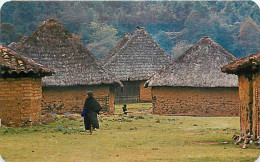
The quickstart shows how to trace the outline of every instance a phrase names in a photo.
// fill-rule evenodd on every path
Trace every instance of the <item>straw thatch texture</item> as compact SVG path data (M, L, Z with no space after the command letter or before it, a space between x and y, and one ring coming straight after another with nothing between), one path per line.
M221 72L221 67L232 61L237 58L217 43L210 38L211 37L206 36L198 41L181 56L160 71L154 75L145 83L145 87L150 86L170 86L193 87L237 87L238 83L236 75L228 75Z
M121 39L118 43L115 48L114 47L111 51L110 50L108 54L104 56L101 60L101 61L104 65L107 61L108 63L108 60L114 56L117 52L118 51L124 46L126 42L130 39L131 35L130 33L126 33L123 38L124 39Z
M117 51L113 56L108 59L108 62L105 63L104 66L111 70L116 76L119 80L124 81L131 81L146 80L154 73L171 62L170 57L151 37L144 28L137 27L137 29L128 41L124 44L122 48Z
M20 75L27 76L39 76L37 77L49 76L53 74L55 70L47 68L31 59L26 57L22 54L3 46L4 45L0 45L0 77L5 77L10 76L8 77Z
M260 70L260 52L254 54L252 54L248 56L238 60L236 60L223 67L222 68L221 70L226 73L233 74L240 74L245 73L245 74L250 71L251 72L259 72Z
M118 84L122 87L122 83L108 70L102 67L101 64L89 50L78 40L74 37L69 32L62 23L55 19L49 19L43 22L30 36L23 38L20 42L11 44L11 48L13 48L24 53L28 56L37 61L43 64L56 70L56 75L43 79L43 85L52 86L59 86L82 85L114 84L114 83Z

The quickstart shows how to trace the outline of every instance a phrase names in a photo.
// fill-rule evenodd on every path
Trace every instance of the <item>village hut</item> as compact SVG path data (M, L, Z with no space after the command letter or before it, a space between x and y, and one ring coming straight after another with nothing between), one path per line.
M36 121L39 119L41 112L42 88L42 77L52 75L55 70L47 68L40 64L26 57L22 54L14 51L0 44L0 118L3 125L15 127L16 126L32 125Z
M234 75L228 75L221 72L221 67L226 64L236 59L237 58L209 37L207 36L198 41L178 58L154 75L145 83L144 87L152 87L153 109L153 114L168 114L191 115L230 115L234 116L238 115L238 98L237 77Z
M25 54L35 60L43 64L56 70L56 75L43 79L43 97L42 106L44 111L59 113L72 112L74 113L81 112L85 101L87 91L93 91L95 97L100 103L104 110L110 113L114 112L114 90L116 86L123 87L122 83L108 70L102 67L101 63L80 41L71 34L69 32L61 22L56 19L48 19L42 23L32 34L16 43L11 44L10 47Z
M147 32L145 28L141 27L137 27L137 28L133 35L125 42L123 46L119 49L114 50L113 54L107 60L104 66L112 71L120 81L122 81L124 85L124 91L116 90L116 102L146 102L152 100L151 95L151 89L144 89L143 86L145 82L151 75L165 66L170 63L170 57L151 37ZM118 45L119 47L122 45Z
M260 136L260 98L259 100L260 92L260 52L256 53L232 62L226 66L222 67L222 71L229 74L234 74L238 75L239 87L239 98L240 104L239 108L240 116L240 132L241 136L245 136L249 134L250 133L255 138L259 136Z

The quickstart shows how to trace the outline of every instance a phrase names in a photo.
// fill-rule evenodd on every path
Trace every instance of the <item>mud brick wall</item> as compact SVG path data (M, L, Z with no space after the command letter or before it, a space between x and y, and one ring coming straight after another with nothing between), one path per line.
M250 91L250 83L249 79L242 75L243 76L239 76L239 96L240 104L239 108L240 114L240 131L242 136L246 135L248 131L249 133L251 129L250 130L251 125L250 112L252 111L249 105L250 102L252 102L252 95ZM252 84L251 86L251 92L252 90Z
M251 74L246 76L244 75L239 76L239 88L240 108L240 132L243 137L245 135L249 132L253 134L256 137L260 135L260 114L259 116L260 108L259 96L260 90L260 73L255 73L257 74Z
M41 78L0 78L0 116L3 125L15 127L17 126L30 125L40 117L41 109L42 89L42 85Z
M108 111L110 113L114 113L114 90L113 86L99 85L101 86L79 86L57 87L43 87L43 95L42 106L43 112L65 113L67 112L74 113L81 113L83 108L86 97L86 95L88 91L92 91L95 97L102 107L103 107L104 111Z
M253 75L253 117L252 115L253 119L253 126L252 130L254 135L256 136L254 137L260 136L260 100L259 102L260 98L259 99L260 91L260 72L257 72L259 73Z
M152 87L153 107L153 114L172 114L195 115L219 115L238 116L239 112L239 105L238 88L199 88L165 87Z
M151 88L151 87L144 88L144 85L145 81L141 81L140 84L140 102L151 102L152 101Z

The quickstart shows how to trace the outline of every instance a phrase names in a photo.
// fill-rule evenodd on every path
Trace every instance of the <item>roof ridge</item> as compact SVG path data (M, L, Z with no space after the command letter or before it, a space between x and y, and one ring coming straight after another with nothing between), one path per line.
M112 59L118 55L118 53L125 50L130 41L132 41L134 35L135 34L131 35L127 42L112 56L108 59L106 63L104 63L104 66L108 66L107 65Z
M208 36L202 38L198 41L191 47L187 50L186 50L182 56L174 60L166 66L154 74L145 82L144 87L153 86L181 86L202 87L233 87L236 85L237 79L234 80L234 76L222 75L220 69L223 63L236 59L236 57L231 53L212 39ZM208 54L211 61L209 63L205 62L204 57L201 60L201 53L204 54L203 50ZM213 49L206 44L213 45ZM189 55L193 56L193 53L195 57L188 57ZM215 57L218 57L217 61L215 61ZM207 44L203 43L207 40ZM212 78L216 78L213 82ZM168 77L168 80L164 79ZM187 59L184 58L187 57Z
M165 65L169 63L171 59L169 55L165 51L150 35L145 28L141 27L137 27L134 33L126 43L112 56L108 60L104 65L106 67L116 74L117 77L121 80L146 80L154 73ZM147 59L147 62L142 62ZM116 60L120 59L121 61Z
M23 52L37 61L50 67L54 67L57 71L56 75L43 80L44 84L46 83L47 86L58 86L81 85L87 85L110 84L118 84L122 87L123 85L113 74L104 67L103 67L101 62L89 51L87 47L82 44L82 42L72 36L63 24L59 21L55 19L48 19L41 24L25 41L20 41L16 44L12 44L12 47L19 51Z
M102 64L105 65L118 51L117 49L121 50L120 49L128 42L132 35L129 33L125 33L123 37L117 44L114 48L107 53L107 55L105 55L102 59ZM125 40L125 42L121 47L121 45Z
M191 55L191 52L189 52L198 46L204 41L206 40L207 41L212 43L215 47L219 48L225 52L225 54L227 54L231 57L235 59L236 59L235 55L234 55L228 50L221 45L215 41L209 36L205 36L200 39L194 44L189 48L181 55L176 59L174 60L182 62L182 60L185 56L190 55Z
M126 43L112 56L110 58L104 65L106 66L118 53L124 51L130 42L137 36L138 36L138 32L143 31L145 35L146 35L155 43L158 48L160 48L160 50L164 52L164 53L168 58L169 54L167 54L163 48L155 41L154 41L150 35L146 30L144 27L137 26L136 28L137 28L134 33Z

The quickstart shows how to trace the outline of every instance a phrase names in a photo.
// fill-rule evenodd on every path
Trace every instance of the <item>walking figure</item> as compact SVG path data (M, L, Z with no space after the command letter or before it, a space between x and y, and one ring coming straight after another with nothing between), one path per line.
M87 92L86 100L85 101L83 111L81 115L83 118L84 116L84 122L85 128L86 130L90 130L90 135L92 135L94 128L99 129L99 125L97 115L102 108L95 98L94 97L92 92Z

